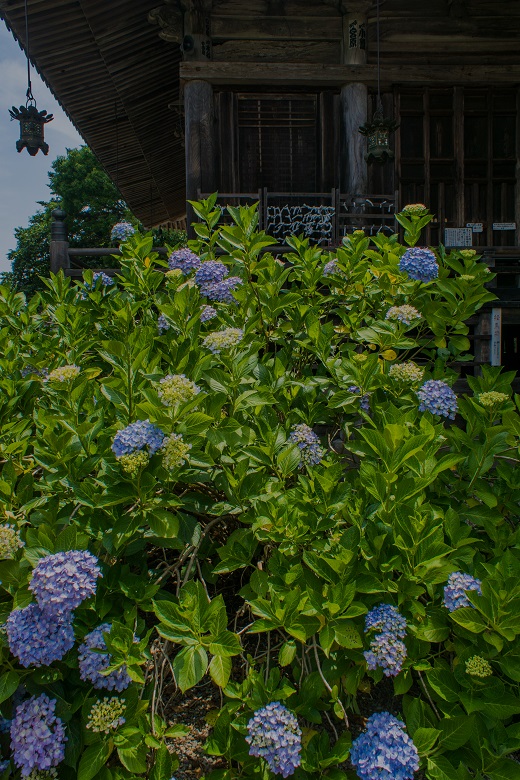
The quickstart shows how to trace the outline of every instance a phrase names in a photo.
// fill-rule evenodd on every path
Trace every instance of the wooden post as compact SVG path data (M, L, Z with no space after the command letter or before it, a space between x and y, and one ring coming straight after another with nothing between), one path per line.
M198 191L210 193L216 189L216 156L214 100L212 85L202 80L187 81L184 88L185 128L186 178L186 194L187 200L196 200ZM188 204L187 212L188 235L193 238L193 230L190 225L194 220L194 211Z
M66 217L66 212L59 207L52 212L50 251L50 271L55 274L61 270L70 269L69 246L65 221Z
M345 84L341 89L340 100L340 114L341 130L340 134L341 184L343 191L352 197L367 194L367 168L365 157L366 140L359 132L359 127L367 121L368 94L366 84L354 83ZM350 2L346 8L342 2L343 18L343 64L360 65L367 63L367 26L368 10L372 2Z

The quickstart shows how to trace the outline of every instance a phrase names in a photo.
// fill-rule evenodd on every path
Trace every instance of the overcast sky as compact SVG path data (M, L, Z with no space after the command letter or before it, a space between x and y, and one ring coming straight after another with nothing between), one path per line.
M53 160L67 149L77 147L84 142L36 73L32 68L32 86L38 109L54 114L55 119L45 127L45 138L51 148L47 157L40 152L32 158L25 149L18 155L15 144L19 136L19 122L9 120L8 108L25 104L26 80L26 63L24 53L0 19L0 233L0 271L9 270L10 266L7 260L7 250L15 248L14 227L27 225L28 219L38 208L37 201L50 199L47 174Z

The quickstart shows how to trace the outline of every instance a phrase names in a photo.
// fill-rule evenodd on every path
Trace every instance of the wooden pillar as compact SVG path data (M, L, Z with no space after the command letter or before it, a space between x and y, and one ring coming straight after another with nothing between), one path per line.
M213 88L210 83L202 80L186 81L184 89L185 127L186 179L186 200L196 200L199 192L212 193L216 187L216 164L215 121ZM188 234L192 237L193 233L191 224L194 220L194 211L188 204L187 213Z
M57 208L52 213L50 251L50 271L55 274L61 270L70 269L69 246L65 221L66 215L64 210Z
M359 126L367 122L368 93L366 85L354 82L346 84L341 88L340 102L341 142L340 146L341 172L341 189L351 196L367 194L367 165L364 157L366 149L366 139L359 132ZM371 2L342 2L343 20L343 64L365 64L367 60L367 26L368 12Z

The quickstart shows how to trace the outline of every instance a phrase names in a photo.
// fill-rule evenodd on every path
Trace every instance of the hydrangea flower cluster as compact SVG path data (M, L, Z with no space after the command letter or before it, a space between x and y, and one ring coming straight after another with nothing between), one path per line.
M25 365L21 370L21 376L24 378L30 375L34 375L41 378L45 380L47 379L49 373L47 368L38 369L29 365Z
M424 204L420 203L416 203L414 204L408 204L402 209L402 213L407 215L414 216L423 216L428 212L428 208Z
M214 354L220 354L221 351L236 346L242 340L244 333L242 329L229 327L223 330L214 332L207 335L203 340L203 345L207 348Z
M195 397L200 392L200 388L183 374L178 375L168 375L160 380L160 385L158 388L158 393L159 397L165 406L171 407L181 403L185 403Z
M485 678L493 674L493 669L487 660L479 656L473 656L466 661L465 666L466 672L468 675L480 678Z
M48 373L46 381L53 382L62 382L70 381L74 379L78 376L80 372L80 368L75 365L66 365L52 370Z
M326 263L323 269L323 276L327 276L337 274L340 272L337 259L334 258Z
M170 325L164 314L159 314L157 325L159 334L160 335L164 332L168 331L170 329Z
M195 282L199 286L201 295L205 296L211 300L224 303L236 303L236 300L232 294L232 290L242 284L242 280L238 277L229 277L227 268L223 263L216 261L205 261L198 269L195 275Z
M32 666L36 667L50 665L53 661L60 660L73 646L75 641L71 613L59 616L41 609L37 604L31 604L24 608L13 610L7 619L6 626L9 647L13 655L19 659L21 665L25 667Z
M183 248L175 250L171 253L168 259L169 270L181 270L183 274L187 275L189 273L193 270L197 270L201 265L201 260L199 256L187 248Z
M506 402L510 398L505 394L500 392L492 391L488 391L490 392L481 393L478 397L480 404L487 408L492 408L501 405Z
M416 393L420 401L419 411L428 411L434 415L443 417L454 420L458 408L456 395L450 387L444 382L432 379L425 382Z
M301 462L299 467L318 465L322 460L325 454L325 450L320 446L320 442L318 437L308 425L302 423L294 426L289 437L289 441L297 445L300 451Z
M0 524L0 560L3 560L13 558L16 552L26 544L21 540L19 530L13 525L7 523L5 524Z
M149 464L149 457L147 451L140 451L136 451L130 454L121 456L118 460L123 471L133 477L134 477Z
M111 662L111 656L107 649L104 634L111 632L111 624L106 623L101 625L85 636L84 641L80 647L78 653L80 676L82 680L91 682L95 689L115 690L119 692L124 690L130 685L131 679L128 674L125 665L107 675L102 674L109 666ZM106 651L100 653L96 650Z
M210 320L217 316L217 312L216 309L209 305L201 307L200 320L201 322L205 322Z
M102 576L97 558L89 552L84 550L69 550L46 556L39 560L33 571L29 587L34 594L40 608L55 617L59 615L69 615L86 599L95 594L97 585L97 579Z
M130 238L135 232L135 228L127 221L122 221L113 225L111 232L111 240L113 241L124 242Z
M466 274L461 274L459 278L465 281L472 281L476 278L475 277L474 275Z
M62 721L55 714L56 700L42 693L39 697L33 696L18 706L11 725L11 747L15 765L20 768L22 777L29 777L34 770L47 771L58 765L64 758L65 743L67 739Z
M412 361L402 363L398 363L391 366L389 372L389 376L400 383L414 385L420 383L423 377L423 370Z
M438 272L439 268L436 257L432 250L427 248L411 247L406 250L400 260L399 269L407 274L409 278L418 281L429 282L438 277Z
M350 760L361 780L411 780L419 767L419 758L417 749L412 740L406 732L402 721L387 712L373 714L368 718L365 731L354 740L350 753Z
M370 410L370 393L366 393L361 396L360 401L360 408L368 413ZM361 389L356 385L352 385L347 388L348 392L358 395L361 393Z
M147 450L150 456L154 454L162 447L164 439L164 434L161 429L154 425L148 419L143 421L138 421L130 424L125 428L117 432L114 438L111 448L117 459L124 455L128 455L140 450Z
M466 591L475 591L481 596L481 581L466 573L460 572L454 572L449 576L447 585L444 588L444 606L451 612L463 607L473 607L466 594Z
M262 757L267 763L272 773L281 775L285 778L292 775L301 762L301 737L302 733L295 715L279 702L272 702L257 711L247 724L248 734L246 740L250 746L249 754L256 757Z
M94 287L98 279L102 279L101 280L102 287L103 286L109 287L114 285L114 280L109 276L103 272L97 272L93 274L92 281ZM91 289L89 284L85 284L86 289Z
M125 719L123 715L126 709L125 700L114 697L109 698L105 697L104 699L92 705L86 727L94 732L108 734L113 731L117 730L117 728L125 723Z
M185 462L192 445L184 442L181 434L172 434L165 439L162 449L163 453L163 466L168 470L173 470Z
M386 314L385 319L390 320L399 321L406 325L411 325L416 320L421 319L421 314L416 308L407 304L390 308Z
M365 624L365 633L372 631L378 632L371 641L370 650L363 652L369 670L373 670L381 667L385 676L396 676L400 672L406 656L406 646L401 640L406 636L407 621L394 606L387 604L381 604L373 609L366 615Z

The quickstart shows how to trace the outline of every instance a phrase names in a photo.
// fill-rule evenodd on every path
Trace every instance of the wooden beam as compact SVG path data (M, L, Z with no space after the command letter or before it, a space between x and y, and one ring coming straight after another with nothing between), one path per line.
M233 62L208 62L180 62L180 78L186 81L203 79L213 84L295 86L299 85L328 87L339 86L352 82L364 83L368 85L375 85L377 81L376 65L344 65L293 63L258 63L251 69L251 63ZM520 64L486 65L451 65L448 69L444 63L424 65L402 64L398 66L384 66L381 79L383 87L393 84L434 84L443 83L452 85L459 84L515 84L520 82Z
M332 21L327 17L321 17L253 16L223 16L213 15L211 21L211 33L213 39L232 40L271 40L276 39L299 40L340 40L342 36L341 16Z

